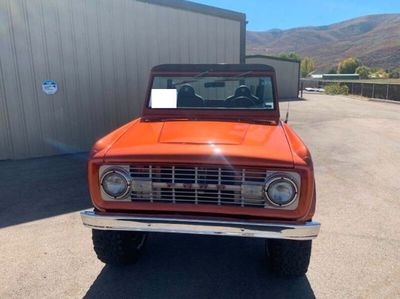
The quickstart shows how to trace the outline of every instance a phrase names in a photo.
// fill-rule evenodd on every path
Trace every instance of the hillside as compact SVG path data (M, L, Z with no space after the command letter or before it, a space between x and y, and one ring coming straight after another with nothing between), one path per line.
M280 53L293 51L297 53L301 56L312 56L315 61L317 71L325 71L337 63L344 58L351 56L357 57L366 65L370 67L381 67L386 69L390 69L396 67L400 67L400 14L381 14L361 17L326 26L297 28L286 30L281 30L275 29L263 32L247 32L247 54L255 54L276 55Z

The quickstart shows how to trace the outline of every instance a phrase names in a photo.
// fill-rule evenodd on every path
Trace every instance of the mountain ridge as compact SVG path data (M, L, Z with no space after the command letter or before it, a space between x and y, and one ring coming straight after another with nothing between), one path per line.
M353 56L359 58L362 63L370 67L381 67L385 69L389 69L400 67L400 14L380 14L364 16L328 25L320 26L313 26L294 28L284 30L274 29L259 32L253 31L248 31L246 36L247 40L246 44L247 54L277 55L283 52L295 52L301 56L310 56L314 58L317 71L323 72L336 65L345 58Z

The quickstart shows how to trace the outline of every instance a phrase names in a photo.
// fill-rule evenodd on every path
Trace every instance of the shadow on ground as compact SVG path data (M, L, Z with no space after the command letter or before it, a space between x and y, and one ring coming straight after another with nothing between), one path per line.
M247 238L158 234L151 234L142 257L135 265L117 268L109 266L105 266L86 294L85 298L187 298L316 298L306 276L295 279L288 279L280 278L268 272L264 251L264 240Z
M67 155L34 159L11 161L0 161L0 228L8 226L41 219L75 211L91 207L86 179L86 169L87 153L83 154Z
M308 101L304 98L300 97L296 98L293 98L279 99L279 103L286 102L291 102L304 101Z

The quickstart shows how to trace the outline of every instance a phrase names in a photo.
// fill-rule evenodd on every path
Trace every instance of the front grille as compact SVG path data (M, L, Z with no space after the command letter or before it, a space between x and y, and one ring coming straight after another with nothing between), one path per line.
M130 165L130 174L132 178L132 183L131 200L135 202L157 202L178 204L182 203L199 205L204 204L229 205L247 207L265 207L266 203L262 193L267 175L267 171L258 169L241 169L209 167L164 166L148 165ZM244 201L244 194L246 198Z

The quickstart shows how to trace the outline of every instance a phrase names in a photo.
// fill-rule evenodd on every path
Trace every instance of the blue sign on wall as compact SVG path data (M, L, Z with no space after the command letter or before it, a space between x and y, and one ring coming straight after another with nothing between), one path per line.
M42 83L42 89L44 93L48 95L52 95L56 93L58 89L57 83L53 80L44 80Z

